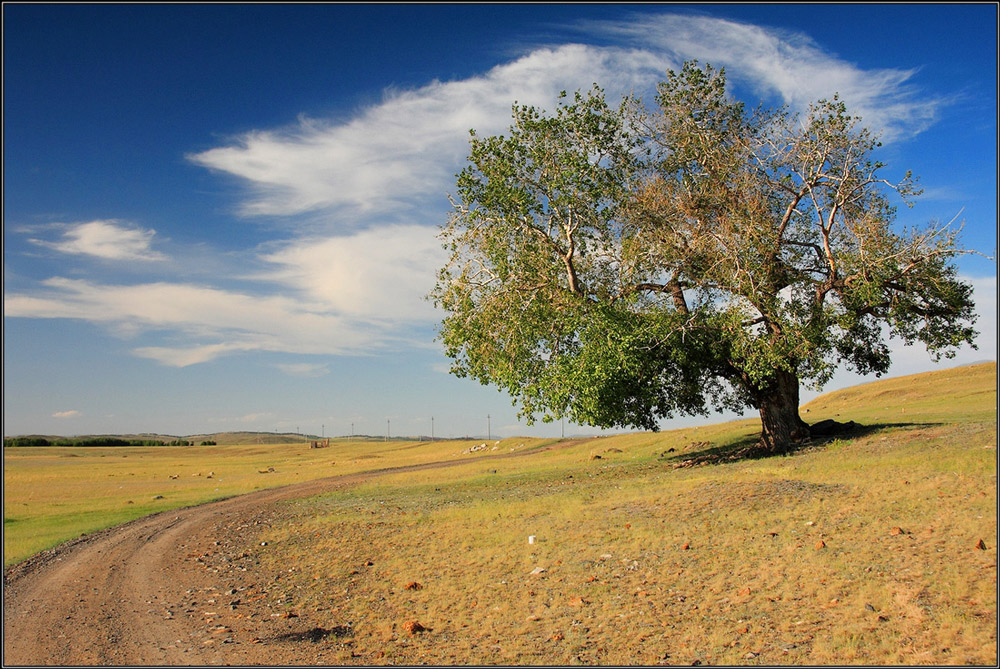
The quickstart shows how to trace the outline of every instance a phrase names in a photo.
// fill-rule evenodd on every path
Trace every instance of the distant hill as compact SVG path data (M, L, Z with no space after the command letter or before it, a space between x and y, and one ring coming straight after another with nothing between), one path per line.
M202 434L182 436L153 433L131 434L113 434L75 435L71 437L60 435L20 435L16 437L4 437L5 441L45 440L51 443L66 440L81 442L85 445L97 445L92 443L107 439L113 445L121 445L116 443L121 441L150 443L155 442L166 444L182 440L196 446L204 442L239 445L254 444L280 444L308 442L319 437L295 433L251 432L219 432L221 433Z
M237 432L223 432L192 435L184 438L195 443L200 443L204 441L213 441L219 444L245 445L250 444L269 444L300 443L320 438L316 436L293 433L259 432L239 431Z

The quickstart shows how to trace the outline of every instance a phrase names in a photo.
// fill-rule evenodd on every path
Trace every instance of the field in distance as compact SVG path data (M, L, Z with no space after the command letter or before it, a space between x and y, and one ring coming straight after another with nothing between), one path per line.
M308 444L92 449L5 449L5 565L66 538L151 512L310 478L452 459L467 461L456 467L385 475L344 490L284 504L268 525L227 540L205 563L221 571L248 564L247 572L226 572L241 600L263 608L263 616L292 616L317 633L301 644L302 660L325 664L997 664L996 364L990 363L867 384L827 394L802 408L808 423L830 418L866 426L853 434L814 444L791 455L757 460L726 459L756 437L758 421L566 442L508 439L471 452L472 442L336 442L326 449L308 449ZM529 456L484 459L532 451Z
M49 435L25 435L14 437L5 437L3 445L19 447L27 446L76 445L94 446L107 445L111 446L128 445L117 442L142 442L131 444L140 446L189 445L250 445L307 443L322 437L297 433L255 432L240 431L181 436L167 435L151 433L124 435L81 435L73 437L65 437ZM384 441L385 437L376 437L368 435L355 435L350 437L330 437L331 441ZM37 440L41 440L48 443L30 443ZM414 440L413 438L400 437L396 440L405 439ZM415 441L426 439L422 436ZM100 444L104 440L108 444Z
M282 443L246 443L252 433L238 434L235 442L208 446L106 447L24 447L4 449L4 567L68 540L153 513L199 504L257 490L324 477L480 455L462 452L477 442L439 440L428 442L366 439L360 438L331 442L328 448L311 449L308 440ZM547 444L554 440L520 439L504 442L505 452Z

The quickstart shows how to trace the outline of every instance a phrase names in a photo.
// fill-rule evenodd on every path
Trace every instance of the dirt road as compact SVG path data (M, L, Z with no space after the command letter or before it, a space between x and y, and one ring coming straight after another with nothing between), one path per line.
M298 642L337 632L315 628L306 620L271 615L262 602L244 601L241 595L255 578L252 539L283 512L278 502L324 493L387 474L468 464L469 459L430 463L334 477L252 493L209 504L157 514L63 544L4 571L4 665L84 665L323 664L317 644ZM543 449L478 457L475 462L527 455L577 442L562 442Z

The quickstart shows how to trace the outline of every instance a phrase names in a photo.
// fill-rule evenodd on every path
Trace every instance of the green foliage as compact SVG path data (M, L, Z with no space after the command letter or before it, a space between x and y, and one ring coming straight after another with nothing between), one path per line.
M894 185L878 174L884 165L872 157L879 144L837 97L815 103L803 120L782 110L748 109L727 97L724 72L688 63L660 85L654 112L630 98L613 109L599 88L562 100L553 116L531 107L515 106L509 135L482 138L472 133L468 167L458 175L454 212L441 237L452 254L431 296L448 312L439 334L456 373L508 390L521 404L523 417L550 420L564 415L590 425L654 428L661 418L725 408L757 407L762 413L765 446L785 448L802 424L797 411L799 381L821 388L841 363L863 373L883 373L891 364L882 325L908 343L922 342L934 356L947 355L975 337L971 287L958 281L951 260L959 252L956 232L943 225L896 233L891 193L908 200L919 192L910 173Z
M4 437L4 447L42 447L51 445L48 439L40 437L16 437L8 438Z

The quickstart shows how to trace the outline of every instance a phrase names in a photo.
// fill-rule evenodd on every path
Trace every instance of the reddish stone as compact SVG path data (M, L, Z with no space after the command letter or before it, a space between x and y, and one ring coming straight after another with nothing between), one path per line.
M408 621L403 624L404 630L411 634L416 634L421 632L430 631L430 628L425 627L417 621Z

